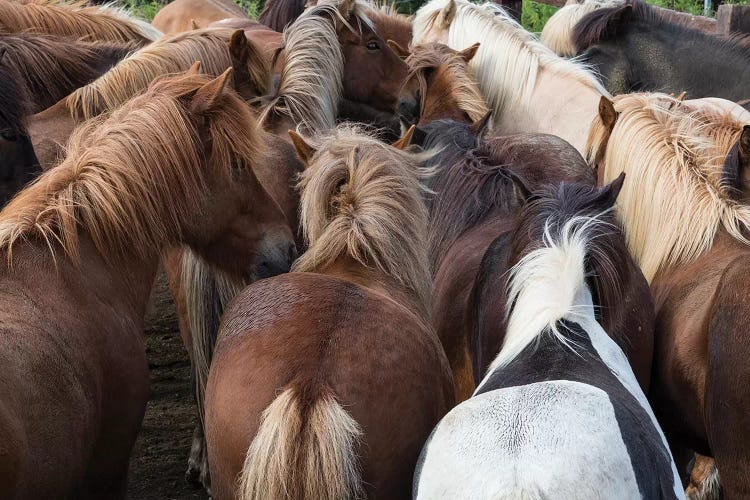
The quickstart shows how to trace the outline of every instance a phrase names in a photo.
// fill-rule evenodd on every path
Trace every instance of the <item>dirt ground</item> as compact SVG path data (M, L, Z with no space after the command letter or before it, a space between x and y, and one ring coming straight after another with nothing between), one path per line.
M184 478L194 425L196 418L190 385L189 363L178 333L171 299L164 288L163 278L157 282L151 308L146 320L146 341L151 379L151 394L140 434L134 448L130 463L128 495L128 500L208 499L203 490L195 490Z

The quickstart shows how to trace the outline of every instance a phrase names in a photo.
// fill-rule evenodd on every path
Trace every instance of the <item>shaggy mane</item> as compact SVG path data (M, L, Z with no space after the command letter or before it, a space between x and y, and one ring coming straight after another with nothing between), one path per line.
M232 164L247 168L266 153L259 139L247 132L257 125L248 106L233 92L223 92L209 122L208 138L202 140L198 133L199 120L186 110L183 97L191 94L212 79L206 75L185 74L157 81L142 95L133 99L107 117L94 118L80 126L70 139L68 156L57 166L46 172L13 199L0 213L0 248L5 249L11 262L14 243L30 238L46 242L53 256L58 244L74 262L78 261L79 231L86 231L103 257L115 261L126 248L144 258L151 256L166 244L172 243L180 237L181 222L196 215L196 202L204 197L207 178L231 175ZM209 140L212 147L207 159L204 146Z
M201 71L206 74L216 76L232 65L228 42L235 30L231 29L210 28L180 33L161 40L143 48L121 61L98 79L72 93L65 101L71 115L79 122L116 108L129 99L145 90L153 80L159 76L186 71L197 61L201 61ZM258 74L251 77L265 90L270 79L268 74ZM248 47L258 53L251 57L260 61L265 59L254 44L248 42ZM261 73L271 71L265 65L258 64L250 66Z
M81 1L66 4L55 0L43 0L27 3L5 0L0 0L0 30L9 33L18 33L22 32L57 35L84 39L117 42L135 42L145 45L160 38L162 34L148 23L133 17L124 9L109 5L88 7Z
M495 111L495 121L514 106L527 106L530 102L540 72L547 71L576 81L605 96L609 94L586 66L578 62L560 58L522 27L500 7L492 3L476 5L465 0L455 0L457 10L448 28L448 45L453 48L462 49L480 41L481 45L469 64L490 106ZM419 43L420 39L438 19L448 0L433 0L418 10L414 23L414 42Z
M348 256L366 267L378 270L417 296L426 308L429 304L431 281L426 252L427 214L422 198L423 188L418 179L421 175L420 162L425 158L393 148L351 126L343 125L316 140L316 154L300 179L301 199L301 223L309 248L294 264L293 271L314 272L331 265L341 257Z
M629 248L650 283L664 267L693 260L710 248L719 229L723 227L736 240L750 244L746 233L750 227L750 207L735 200L728 178L723 173L724 160L741 133L744 123L736 119L732 112L713 111L683 102L664 94L629 94L615 97L614 104L619 117L611 134L604 157L606 183L622 172L627 173L627 179L618 199L618 214L626 230Z
M599 9L615 7L622 4L624 0L587 0L582 3L574 2L569 2L552 15L545 24L540 37L543 44L548 47L561 57L572 57L578 54L573 39L573 31L579 21L586 15Z
M77 88L90 82L100 76L102 60L112 58L121 59L137 48L137 44L118 42L87 42L46 35L34 35L23 33L15 35L3 35L0 39L0 51L5 50L6 63L16 67L29 96L33 96L36 104L31 113L40 112L67 95L71 89Z
M485 117L489 110L486 102L476 83L470 74L468 64L458 52L442 44L415 45L406 61L409 68L407 82L414 78L417 79L422 96L427 94L427 85L425 74L429 69L435 69L438 76L450 86L451 94L455 99L460 109L467 113L471 120L475 122ZM424 117L424 98L421 104L422 108L420 114Z
M31 114L32 107L28 100L25 88L20 83L21 79L15 67L8 65L5 59L8 55L2 55L0 58L0 127L10 129L17 133L23 132L22 135L26 135L26 123L27 117Z
M258 18L259 22L277 32L283 32L286 27L297 19L305 10L306 0L268 0L265 4Z

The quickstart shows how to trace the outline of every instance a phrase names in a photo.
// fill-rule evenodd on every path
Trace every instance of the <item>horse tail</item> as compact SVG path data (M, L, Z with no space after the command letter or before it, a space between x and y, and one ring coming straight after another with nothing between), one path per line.
M270 498L283 498L294 499L313 498L323 500L350 499L365 498L356 450L362 432L360 426L338 402L330 391L325 390L307 404L301 394L310 392L287 387L263 413L258 431L248 450L240 476L239 497L244 500L258 500Z

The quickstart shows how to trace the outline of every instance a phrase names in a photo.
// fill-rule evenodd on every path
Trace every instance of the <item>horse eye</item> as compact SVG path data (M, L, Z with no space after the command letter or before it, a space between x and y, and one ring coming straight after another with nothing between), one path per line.
M14 131L10 129L6 129L1 131L0 132L0 137L1 137L7 141L14 142L18 141L18 136L15 131Z
M380 48L380 46L378 42L374 41L369 41L366 46L368 50L372 51L379 50Z

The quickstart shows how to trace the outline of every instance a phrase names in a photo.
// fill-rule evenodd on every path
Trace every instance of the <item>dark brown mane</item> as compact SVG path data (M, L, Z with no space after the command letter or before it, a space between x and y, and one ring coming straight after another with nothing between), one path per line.
M590 185L575 183L562 183L554 185L546 185L534 192L518 217L518 225L513 235L509 261L512 266L530 252L544 246L543 238L546 230L555 238L564 225L573 218L581 218L581 225L594 218L600 222L591 225L588 235L585 266L592 292L594 304L597 309L597 318L608 333L612 334L617 318L610 314L602 314L602 310L615 311L623 306L623 291L628 289L630 277L628 261L628 252L622 231L617 224L614 210L606 209L600 200L603 190Z
M97 78L115 63L137 48L135 43L96 42L77 41L67 38L47 35L17 34L0 36L0 51L5 50L4 64L14 67L20 77L19 83L24 87L30 100L30 114L39 112L54 104L76 89L89 83Z
M20 78L15 68L8 65L7 56L0 47L0 129L10 129L17 133L23 133L25 136L26 126L26 118L30 113L31 108L28 102L28 98L24 88L20 83Z
M278 32L283 32L285 27L296 20L304 11L306 0L269 0L265 5L258 18L260 23Z

